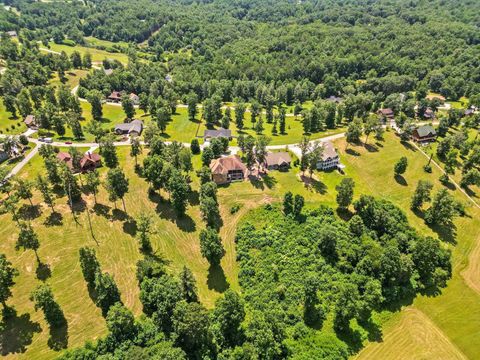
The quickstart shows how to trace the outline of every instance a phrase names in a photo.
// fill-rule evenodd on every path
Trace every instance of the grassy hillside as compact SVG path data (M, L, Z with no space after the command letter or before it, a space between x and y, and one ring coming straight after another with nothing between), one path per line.
M235 259L234 235L237 223L248 210L267 202L279 201L287 190L304 195L310 207L323 203L335 206L335 187L343 176L335 172L318 174L318 181L308 188L298 179L295 168L287 173L272 172L263 181L252 183L238 183L218 189L224 226L221 232L227 255L222 259L221 268L211 269L200 255L198 236L202 224L195 191L185 218L177 219L166 203L159 198L148 199L145 182L133 172L134 161L128 156L129 148L118 148L122 166L130 180L130 191L126 197L127 215L108 201L105 190L101 190L97 206L93 207L93 198L85 196L86 205L78 209L75 221L67 206L65 198L58 199L56 207L62 214L62 225L46 225L50 211L44 204L37 207L38 213L28 213L41 241L39 258L50 267L51 277L46 271L36 275L37 268L33 252L14 251L14 245L18 231L9 214L0 215L2 241L0 248L20 271L9 304L15 307L18 315L9 321L2 337L2 348L5 356L29 359L50 359L54 353L48 346L48 327L41 313L35 313L29 298L30 291L44 279L50 285L68 320L68 347L75 347L106 334L105 321L89 296L78 262L78 248L87 245L95 247L103 269L113 274L122 294L122 301L138 316L142 310L138 297L138 285L135 278L135 263L141 257L135 237L134 219L141 211L147 211L154 215L153 247L156 254L165 261L169 270L176 274L184 264L191 268L197 280L201 300L208 308L228 286L240 291L237 280L238 268ZM428 178L435 183L435 190L441 186L437 180L440 174L435 168L431 176L421 170L427 159L408 145L403 146L392 133L387 133L385 142L370 147L356 146L345 152L345 144L342 140L337 143L348 176L353 177L357 183L356 194L366 193L386 198L403 208L412 224L424 233L443 236L446 245L453 249L454 273L448 287L438 296L427 295L417 298L409 308L414 309L414 317L403 312L387 312L377 315L385 325L382 343L369 345L360 355L361 359L380 359L393 352L402 343L409 349L408 358L436 358L436 354L451 354L448 358L456 358L462 354L473 359L480 351L480 344L476 329L480 328L480 295L469 288L462 277L462 271L471 268L467 261L469 254L479 247L480 210L467 206L468 217L458 219L455 241L438 229L432 230L425 225L422 219L409 210L410 197L418 180ZM401 184L393 178L393 163L402 155L409 157L409 167ZM21 175L31 177L42 170L41 160L36 156ZM87 210L91 216L94 238L89 230ZM240 210L231 216L230 209L234 205L240 205ZM192 174L194 190L198 189L197 178ZM455 190L454 195L465 201L464 196ZM436 345L425 349L431 338ZM200 165L199 157L194 157L195 167ZM37 193L33 203L40 204L40 199Z

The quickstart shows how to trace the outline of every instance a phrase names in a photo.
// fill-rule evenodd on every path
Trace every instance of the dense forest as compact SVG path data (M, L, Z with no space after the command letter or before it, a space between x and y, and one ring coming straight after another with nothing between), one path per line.
M130 42L154 61L160 61L173 78L175 91L180 97L194 91L200 100L217 94L224 100L257 98L260 102L264 93L274 95L288 103L332 95L368 93L377 102L383 101L388 95L417 90L422 93L428 89L452 99L480 93L480 14L480 5L474 1L327 1L208 1L201 2L179 1L99 1L42 3L22 0L8 2L22 13L20 18L5 10L1 11L0 31L22 29L24 37L28 39L83 42L83 36L93 36L105 40ZM164 81L164 73L160 71L158 81Z

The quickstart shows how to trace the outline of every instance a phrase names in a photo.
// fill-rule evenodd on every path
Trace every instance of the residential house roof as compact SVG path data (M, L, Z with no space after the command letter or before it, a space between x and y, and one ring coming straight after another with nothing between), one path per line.
M104 73L108 76L113 74L113 69L104 69Z
M474 114L474 110L472 108L468 108L470 109L466 109L464 112L464 115L467 116L473 115Z
M204 134L204 138L217 138L221 137L230 138L231 136L231 131L230 129L218 128L220 129L216 129L208 130L210 129L205 130Z
M276 166L274 165L280 166L291 163L291 158L289 153L287 152L268 152L265 159L267 166Z
M429 107L427 107L424 113L424 117L429 118L431 118L435 116L434 111Z
M226 175L230 171L236 171L234 170L246 172L247 168L242 162L238 155L230 155L232 156L222 157L217 159L213 159L210 164L210 168L213 174L222 174Z
M87 152L83 157L80 162L81 169L82 168L83 168L90 163L97 163L101 161L101 159L100 154Z
M424 125L419 127L416 130L417 134L421 137L425 137L431 135L436 135L436 132L432 125Z
M390 108L382 108L384 109L379 109L378 112L383 115L386 116L390 116L394 115L394 113L392 109Z
M34 115L27 115L24 120L24 123L28 126L36 125L36 119Z
M446 99L445 97L441 95L431 94L429 95L427 95L426 98L428 100L432 100L437 99L444 102Z
M114 131L120 130L121 132L131 134L129 133L135 132L139 134L142 132L143 128L143 122L140 120L136 119L128 123L122 123L115 125Z
M337 103L339 103L343 101L343 98L335 96L333 96L333 95L329 97L325 100Z
M116 91L112 91L112 92L108 97L109 99L120 100L122 96L121 92Z
M329 159L331 159L337 157L338 155L334 146L332 142L328 141L324 141L326 142L322 142L323 150L322 157L322 161L326 161Z

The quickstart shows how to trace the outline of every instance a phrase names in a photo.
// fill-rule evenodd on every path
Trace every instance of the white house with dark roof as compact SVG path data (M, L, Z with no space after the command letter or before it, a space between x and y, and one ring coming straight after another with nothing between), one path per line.
M322 156L321 160L317 162L317 170L327 170L335 168L339 168L342 167L340 163L340 159L338 154L332 142L328 141L324 141L326 142L322 142L323 150Z

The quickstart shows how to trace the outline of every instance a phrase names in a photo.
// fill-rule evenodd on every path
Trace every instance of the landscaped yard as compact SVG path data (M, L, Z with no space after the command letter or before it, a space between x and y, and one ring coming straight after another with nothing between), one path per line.
M68 320L69 347L82 345L85 340L99 338L106 333L105 321L89 296L78 262L78 249L86 245L95 247L103 269L113 274L122 294L122 301L139 316L141 309L135 275L135 262L141 258L136 239L134 220L142 211L154 215L153 247L157 256L164 260L171 272L178 273L185 264L193 271L198 283L200 299L209 308L227 286L239 291L234 239L237 223L248 211L265 203L280 200L286 191L303 194L310 208L323 203L335 207L335 187L344 176L336 172L318 173L312 187L308 188L300 181L295 168L286 173L272 172L263 181L236 183L218 189L223 223L221 234L226 251L220 269L209 269L207 261L200 256L198 233L203 226L195 191L184 219L177 219L167 202L159 197L148 198L146 182L134 173L134 160L128 156L129 146L118 148L122 167L130 179L130 190L126 197L127 214L115 209L115 205L108 201L106 191L102 189L95 208L92 196L83 196L85 203L73 219L65 198L57 200L56 208L62 215L62 225L44 225L51 211L43 204L31 220L40 238L39 258L50 266L51 276L48 281ZM479 256L467 264L468 255L479 248L480 211L467 204L468 216L454 221L457 227L456 244L440 229L433 230L426 226L422 219L409 210L410 198L419 179L429 179L435 183L435 190L441 187L438 181L440 171L434 168L433 174L426 174L421 167L428 161L418 150L401 144L392 132L386 132L385 141L366 148L362 145L347 148L344 139L336 142L347 175L356 180L356 196L365 193L389 199L406 212L412 225L426 234L443 237L445 244L453 250L453 278L439 297L421 296L413 302L414 314L384 312L376 316L386 326L383 335L385 342L361 353L359 358L373 358L368 354L391 354L391 350L402 341L409 350L409 358L419 358L426 351L417 332L429 337L448 354L464 353L472 358L480 351L480 345L470 339L480 325L480 295L467 286L464 278L474 284L478 283ZM47 347L48 329L41 313L35 313L28 297L31 290L42 281L37 279L34 252L18 252L13 249L18 231L9 214L0 216L3 225L0 234L4 240L0 248L20 271L10 304L15 306L18 315L9 323L17 332L20 327L25 330L22 338L3 346L4 352L20 351L22 343L27 351L23 356L27 358L50 358L54 353ZM409 165L403 181L397 182L393 175L393 164L402 156L407 156ZM42 171L42 162L38 154L20 174L32 178ZM90 214L95 239L89 231L87 210ZM192 173L194 191L198 190L198 178ZM240 210L232 215L229 211L233 205L240 205ZM466 203L466 198L458 191L453 191L455 196ZM201 166L199 156L194 156L194 168ZM437 351L433 346L426 359L436 355ZM395 334L395 341L388 341L390 331ZM33 204L41 202L37 193ZM460 299L465 306L457 306ZM359 335L367 336L362 329Z

